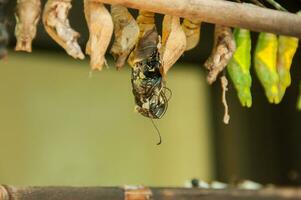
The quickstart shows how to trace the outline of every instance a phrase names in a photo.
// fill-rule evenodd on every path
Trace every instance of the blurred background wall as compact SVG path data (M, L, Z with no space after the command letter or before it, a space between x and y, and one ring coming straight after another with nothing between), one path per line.
M201 73L190 65L185 65L185 69L180 67L169 75L170 79L168 86L173 90L173 97L169 104L168 114L161 120L155 120L163 136L163 144L157 147L158 137L156 131L149 120L134 112L134 100L131 92L130 69L126 68L118 72L112 67L101 72L96 72L89 78L89 61L76 61L64 54L40 50L36 51L30 55L11 52L8 59L1 63L0 83L0 119L1 123L0 130L0 182L8 184L27 185L116 185L133 184L183 186L184 182L194 177L211 180L214 174L213 165L210 119L208 88ZM113 62L108 64L113 67Z
M292 85L288 90L282 103L277 106L268 104L263 91L253 70L253 107L248 110L239 105L234 88L230 86L228 96L231 118L230 125L226 126L222 122L223 108L221 102L221 91L219 82L209 87L204 80L206 73L201 67L212 49L213 25L203 23L201 42L197 48L185 54L171 72L168 78L168 86L174 91L166 117L157 122L164 139L162 146L156 146L156 132L149 121L133 112L133 99L130 86L130 72L128 68L116 73L112 63L111 68L100 73L94 73L91 79L88 74L89 70L88 61L76 61L68 57L63 50L48 37L40 23L37 38L34 43L34 54L27 54L10 52L9 58L0 64L0 93L0 117L1 121L0 132L0 152L2 156L0 163L0 182L9 184L36 185L62 184L73 185L111 185L134 184L161 185L183 185L185 180L195 177L209 181L215 179L228 182L245 179L249 179L263 183L272 183L280 185L301 185L301 130L300 126L301 114L296 111L296 102L299 91L299 83L301 79L301 53L300 49L295 57L292 70ZM82 11L82 1L74 1L70 16L71 25L81 33L80 43L84 46L89 36ZM292 12L301 9L301 2L297 0L285 1L278 1ZM13 35L14 21L12 15L9 26ZM253 47L256 43L257 34L253 34ZM163 16L158 15L158 27ZM11 37L11 48L15 42L14 37ZM13 0L10 7L14 6Z

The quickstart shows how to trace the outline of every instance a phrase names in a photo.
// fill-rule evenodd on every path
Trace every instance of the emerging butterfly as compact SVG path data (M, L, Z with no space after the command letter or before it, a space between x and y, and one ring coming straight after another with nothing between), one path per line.
M131 80L136 106L136 110L141 114L146 117L153 119L158 119L162 118L166 111L168 106L168 100L165 94L165 81L164 81L161 73L162 71L162 65L159 50L160 43L159 38L154 21L154 13L149 12L145 11L140 11L137 22L140 28L139 40L134 50L130 55L129 62L132 67L132 76Z

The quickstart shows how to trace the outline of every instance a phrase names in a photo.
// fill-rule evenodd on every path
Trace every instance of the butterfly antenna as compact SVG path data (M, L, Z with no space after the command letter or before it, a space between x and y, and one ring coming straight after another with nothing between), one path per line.
M151 121L153 125L157 132L159 138L159 142L156 144L159 145L162 143L162 139L160 131L152 118L151 117Z

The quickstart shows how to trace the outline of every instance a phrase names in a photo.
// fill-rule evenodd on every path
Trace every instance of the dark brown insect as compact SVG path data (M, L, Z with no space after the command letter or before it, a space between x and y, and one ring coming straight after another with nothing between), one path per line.
M9 35L8 34L6 25L7 21L7 15L5 11L6 5L8 4L8 0L0 0L0 59L4 58L7 54L7 47L9 39Z
M162 65L160 60L160 56L158 48L159 37L155 27L144 34L139 41L133 53L133 59L132 77L131 79L134 97L135 97L136 109L139 113L146 117L154 119L158 119L162 118L166 111L168 106L168 100L165 94L166 90L165 83L161 75Z

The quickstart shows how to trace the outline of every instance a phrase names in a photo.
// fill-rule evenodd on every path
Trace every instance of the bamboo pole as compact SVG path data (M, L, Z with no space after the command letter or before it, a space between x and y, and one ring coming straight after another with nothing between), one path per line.
M182 188L150 188L152 195L144 197L136 193L130 197L125 195L125 191L123 188L115 187L26 187L0 186L0 200L149 200L147 199L161 200L233 200L301 200L301 188L290 188L274 189L274 188L258 190L249 190L227 189L214 190L210 189L200 189L196 188L192 189Z
M301 17L294 14L274 10L265 8L261 8L251 4L243 3L237 3L226 1L204 0L99 0L105 3L112 4L119 4L131 8L148 10L154 12L187 18L198 19L210 23L219 24L232 27L240 27L259 32L269 32L284 35L294 36L300 38L301 38Z

